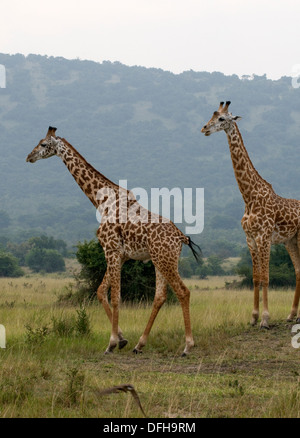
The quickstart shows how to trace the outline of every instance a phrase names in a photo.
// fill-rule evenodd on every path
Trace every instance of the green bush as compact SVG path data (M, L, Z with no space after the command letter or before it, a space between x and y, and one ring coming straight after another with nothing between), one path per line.
M61 315L57 317L52 317L51 322L52 320L52 333L59 337L67 337L72 335L75 329L75 318L73 315L67 317L63 315Z
M78 310L76 310L77 318L73 315L70 316L62 314L57 317L52 317L52 327L51 331L55 336L62 337L68 337L74 334L78 336L89 335L91 331L91 327L90 318L86 311L85 307L82 304Z
M75 327L76 331L79 336L86 335L90 334L91 330L90 325L90 320L85 308L86 307L80 306L80 310L76 310L77 314L77 318L76 320Z
M7 252L0 250L0 277L18 277L24 275L24 273L18 264L18 260L11 254Z

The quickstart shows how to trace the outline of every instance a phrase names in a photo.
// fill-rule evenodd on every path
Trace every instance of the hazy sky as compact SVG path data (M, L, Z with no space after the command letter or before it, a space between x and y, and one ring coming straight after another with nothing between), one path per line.
M292 76L296 69L300 70L300 0L105 0L52 0L48 3L37 0L0 0L0 52L7 53L37 54L94 60L100 62L104 60L119 61L127 65L135 65L160 68L177 73L192 69L196 71L218 71L228 74L267 74L268 78L276 79L284 75Z

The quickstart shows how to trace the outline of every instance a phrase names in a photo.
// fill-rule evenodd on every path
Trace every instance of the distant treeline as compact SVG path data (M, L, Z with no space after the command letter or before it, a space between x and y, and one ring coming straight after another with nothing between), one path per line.
M65 271L65 266L64 257L70 256L66 243L62 239L57 240L52 237L42 235L37 237L33 237L21 243L14 243L7 240L5 245L0 245L0 277L16 277L24 275L24 272L20 266L27 266L34 272L39 272L48 273Z

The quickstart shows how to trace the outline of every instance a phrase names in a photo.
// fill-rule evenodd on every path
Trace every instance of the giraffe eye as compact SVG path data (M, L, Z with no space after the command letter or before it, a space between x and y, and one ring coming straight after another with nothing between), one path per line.
M46 147L47 145L47 143L41 143L42 148L43 147Z
M224 121L225 120L222 116L221 118L220 116L219 121Z

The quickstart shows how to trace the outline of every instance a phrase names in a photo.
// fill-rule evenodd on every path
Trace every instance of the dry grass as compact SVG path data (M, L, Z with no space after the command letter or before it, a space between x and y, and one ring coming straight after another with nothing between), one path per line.
M86 307L91 327L91 334L78 336L75 330L68 331L78 316L78 308L58 305L57 297L71 280L67 278L31 277L24 279L0 279L0 323L5 325L7 333L7 349L0 349L0 417L98 417L113 418L142 417L141 412L129 394L113 394L100 398L95 396L95 390L126 383L132 383L138 392L143 406L149 417L167 418L182 417L299 417L300 407L299 373L298 369L299 351L291 346L291 325L285 322L292 301L293 291L270 291L271 331L262 331L248 324L252 308L252 292L245 290L224 290L224 283L229 277L185 281L191 289L191 305L192 325L196 346L189 357L181 359L180 354L184 347L184 334L181 310L179 305L164 306L158 316L143 354L136 356L131 352L143 330L150 313L150 308L146 306L122 306L120 314L120 324L129 342L124 349L108 356L103 354L109 339L110 325L104 312L97 302ZM54 329L53 320L60 323L60 331Z

